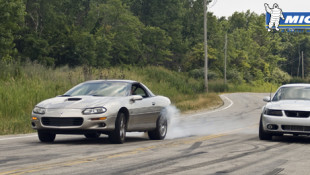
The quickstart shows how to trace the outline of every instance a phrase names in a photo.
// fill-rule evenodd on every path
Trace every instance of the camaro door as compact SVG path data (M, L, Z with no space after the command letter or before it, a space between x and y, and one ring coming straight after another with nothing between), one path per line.
M159 114L158 110L156 108L156 98L150 95L146 89L142 86L139 84L134 84L132 87L132 95L140 95L144 98L141 100L132 101L130 111L130 117L128 123L128 131L133 130L147 130L152 129L156 127L156 124L157 118Z

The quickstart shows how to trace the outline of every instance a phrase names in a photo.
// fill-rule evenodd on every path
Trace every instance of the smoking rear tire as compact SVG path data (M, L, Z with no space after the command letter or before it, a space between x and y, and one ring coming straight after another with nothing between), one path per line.
M53 142L55 140L56 134L46 132L42 131L38 131L38 137L41 142Z
M96 139L100 137L101 133L95 132L97 133L88 133L84 134L85 137L89 139Z
M126 123L125 114L121 112L120 112L117 117L115 124L115 130L109 134L109 141L112 143L117 144L121 144L125 142L126 134Z
M152 140L163 140L165 137L167 133L167 127L168 129L167 120L165 117L161 116L160 116L157 121L156 128L155 130L151 131L148 132L149 138Z
M272 134L268 133L265 131L264 131L262 122L262 118L260 119L259 130L259 139L262 140L272 140Z

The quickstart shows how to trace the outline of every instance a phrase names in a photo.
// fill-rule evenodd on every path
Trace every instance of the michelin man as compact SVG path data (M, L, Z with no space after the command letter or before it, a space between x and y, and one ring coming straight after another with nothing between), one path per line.
M270 18L268 31L271 31L272 27L275 26L275 28L278 32L279 30L279 25L280 19L281 17L284 21L284 17L282 13L282 9L280 9L277 3L273 4L273 8L270 8L268 4L266 3L264 5L267 13L268 12L271 16Z

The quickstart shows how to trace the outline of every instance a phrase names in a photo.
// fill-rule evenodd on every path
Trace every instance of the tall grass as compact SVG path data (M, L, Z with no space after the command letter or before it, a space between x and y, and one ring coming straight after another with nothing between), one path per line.
M277 89L281 84L270 83L268 82L259 81L248 83L242 83L238 84L230 83L224 84L224 81L220 80L213 80L209 82L209 88L210 92L215 92L219 93L226 92L232 92L230 93L237 92L259 92L263 93L264 92L268 92L272 91L273 92L277 90Z
M33 131L30 127L30 117L31 111L36 103L44 99L52 97L65 92L65 90L71 87L71 82L61 74L59 72L47 69L39 65L28 65L23 68L20 68L20 74L13 76L2 77L0 81L0 134L26 133Z
M200 100L196 102L196 99L201 99L203 95L203 81L190 78L185 74L169 71L161 67L120 67L105 69L99 69L84 67L73 68L63 67L55 69L47 68L35 63L28 63L23 65L17 64L5 64L1 63L0 68L0 135L7 134L26 133L33 132L30 123L31 111L36 104L44 99L51 98L64 93L69 89L75 85L86 80L95 79L130 79L140 81L150 88L154 93L169 97L173 103L183 111L188 110L194 110L214 105L215 100L221 102L215 94L210 96L204 96L204 98L217 98L214 100L206 101Z
M260 82L254 82L250 84L244 84L246 83L240 84L229 84L228 87L228 91L226 92L275 92L280 85L281 84L277 84L266 82L262 82L258 81Z
M31 112L34 106L39 102L45 99L54 97L62 94L75 85L81 82L92 79L128 79L140 81L151 89L154 94L167 96L171 99L172 103L178 107L182 111L196 110L216 107L223 103L216 93L223 92L270 92L271 86L274 92L278 85L261 82L257 82L252 84L230 84L226 85L220 80L209 82L209 94L204 93L204 83L203 79L196 79L192 78L185 73L170 71L162 67L147 66L145 67L136 67L128 66L105 69L100 69L85 67L79 67L75 68L63 67L55 69L47 68L35 63L28 63L23 65L19 64L4 64L0 62L0 135L7 134L26 133L33 132L30 123Z

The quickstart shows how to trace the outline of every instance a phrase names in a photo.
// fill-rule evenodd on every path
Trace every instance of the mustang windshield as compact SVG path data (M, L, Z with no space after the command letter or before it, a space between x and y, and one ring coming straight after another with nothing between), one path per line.
M289 100L310 100L310 87L283 87L279 89L273 98L272 101Z
M130 87L128 83L118 82L92 82L88 83L84 83L76 86L64 94L64 96L81 96L85 95L100 96L119 97L124 96L128 96L129 94L129 87Z

